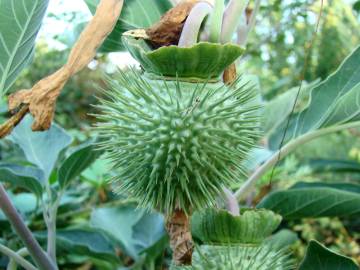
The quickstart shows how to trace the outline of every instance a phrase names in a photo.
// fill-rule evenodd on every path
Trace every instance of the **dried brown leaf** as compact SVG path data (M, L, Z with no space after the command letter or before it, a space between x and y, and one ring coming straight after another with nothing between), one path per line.
M161 20L146 30L149 40L156 48L159 47L173 45L177 45L179 41L182 30L185 22L190 12L193 7L199 0L186 0L181 2L162 16Z
M54 113L57 99L63 87L71 77L82 69L94 58L97 49L103 42L113 29L117 21L123 6L123 0L102 0L99 4L96 12L93 18L86 27L80 36L77 42L72 49L67 62L64 66L54 73L38 82L30 89L21 90L13 94L9 98L9 109L13 110L24 104L29 107L29 112L34 116L34 122L31 128L35 131L42 131L50 128Z

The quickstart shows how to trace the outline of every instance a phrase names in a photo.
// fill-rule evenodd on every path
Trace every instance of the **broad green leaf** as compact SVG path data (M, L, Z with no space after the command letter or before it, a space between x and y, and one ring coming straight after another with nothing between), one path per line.
M259 208L266 208L278 213L284 217L284 219L297 219L309 217L345 217L349 216L352 217L360 214L360 193L346 191L334 188L324 187L309 187L305 188L295 188L283 191L278 191L270 194L261 201L257 206Z
M165 236L164 221L163 217L157 213L149 213L142 209L138 209L134 206L130 205L123 205L116 208L99 208L94 210L91 216L91 226L105 232L113 239L117 242L120 247L124 249L125 253L137 260L140 259L140 254L149 252L153 256L157 255L152 248L161 248Z
M23 216L30 215L35 212L38 206L38 198L34 195L30 193L24 193L14 194L10 192L8 192L8 194L11 200L15 207ZM2 211L0 209L0 221L6 220L7 219Z
M75 228L73 229L69 229L57 230L56 239L58 248L60 253L63 252L66 254L74 254L86 256L102 260L106 260L113 263L119 263L119 259L117 257L114 244L110 240L105 234L100 231L88 228ZM36 234L38 239L44 241L47 239L47 234L42 232Z
M293 189L305 188L318 187L323 187L332 188L336 189L341 190L358 193L360 194L360 185L348 183L333 183L315 182L298 182L289 189Z
M55 124L47 131L41 132L32 132L31 128L32 120L31 116L26 116L23 120L13 131L10 136L10 139L21 147L28 161L35 165L43 171L45 179L48 179L61 151L65 149L71 143L72 139L62 128Z
M34 49L34 43L48 5L48 0L1 0L0 3L0 98L5 94L23 68L28 64L32 57Z
M310 167L311 171L315 173L330 172L349 172L360 173L360 163L355 161L347 160L332 160L322 159L318 159L316 160L310 160L309 164L307 165Z
M133 231L133 227L137 224L144 214L144 210L137 210L134 206L128 205L124 205L116 208L99 208L95 209L92 213L90 222L93 228L99 229L105 232L120 245L128 255L136 259L138 258L137 252L134 246Z
M70 182L72 180L78 176L98 158L101 153L100 151L96 151L94 144L87 144L79 147L75 149L71 155L63 162L58 171L58 180L61 187L65 188Z
M26 166L22 166L10 164L0 164L0 182L7 182L11 184L16 187L22 187L32 192L39 197L42 195L44 180L43 172L41 170L34 167Z
M360 120L360 47L358 47L343 63L336 72L326 79L312 90L309 103L306 109L299 113L292 116L289 127L286 134L285 142L312 131L323 128ZM272 149L278 149L288 120L285 120L277 130L277 132L272 135L270 140Z
M263 115L262 120L263 122L262 129L267 135L275 132L278 127L288 118L293 109L294 103L296 99L297 94L299 90L299 87L295 87L282 94L275 97L264 104ZM301 89L299 100L300 99L308 94L309 90L316 86L320 81L315 81L305 86Z
M306 253L305 257L300 266L298 270L358 270L359 266L356 265L354 261L349 258L342 255L336 253L328 249L321 244L314 240L309 243Z
M282 229L264 241L268 244L273 248L276 249L281 249L289 246L295 243L298 239L298 237L296 233L290 230L286 229Z
M166 234L163 216L157 213L146 213L133 228L133 232L134 244L136 249L138 253L146 252L151 250L151 247L157 246L156 244L163 239Z
M113 31L105 41L100 49L101 52L108 52L123 51L124 47L121 40L122 35L124 32L132 29L145 28L149 27L153 24L158 21L163 14L172 7L172 6L169 0L130 0L124 1L124 5L119 19ZM93 15L100 0L84 0L88 6ZM79 26L80 28L84 26Z

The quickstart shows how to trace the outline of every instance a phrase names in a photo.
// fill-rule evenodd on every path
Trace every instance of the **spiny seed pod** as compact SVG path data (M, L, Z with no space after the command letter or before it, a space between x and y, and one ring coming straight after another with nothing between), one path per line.
M251 246L208 246L206 245L198 247L193 254L192 266L172 266L170 270L251 270L290 270L295 268L293 260L290 257L287 249L275 249L271 246L265 244L257 247Z
M238 81L229 87L219 83L192 83L173 81L150 80L135 71L125 72L120 71L118 77L109 81L109 89L103 92L109 97L98 107L103 113L97 117L101 122L96 126L104 142L100 146L107 151L107 156L119 173L113 180L117 191L129 194L139 200L142 206L158 208L160 211L171 212L177 207L186 211L212 206L216 198L222 191L223 186L228 186L239 179L242 169L240 165L258 138L258 105L256 101L256 91L245 83Z

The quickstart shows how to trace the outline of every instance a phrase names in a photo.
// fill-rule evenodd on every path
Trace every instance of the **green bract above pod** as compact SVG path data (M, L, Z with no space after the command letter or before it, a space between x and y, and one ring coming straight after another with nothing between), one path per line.
M196 249L193 255L192 262L192 266L172 266L170 270L251 270L290 270L295 268L293 260L289 256L289 252L285 249L275 249L271 246L267 245L263 245L254 247L250 246L213 246L203 245Z
M279 225L282 219L281 216L269 210L263 209L242 209L242 212L240 216L234 216L225 210L209 209L194 213L191 223L193 236L199 239L206 244L254 244L254 245L259 244L275 230Z
M134 71L120 73L116 78L109 80L109 88L103 93L109 97L98 107L103 113L97 117L100 121L97 128L103 140L101 147L107 151L107 156L118 171L118 175L113 179L116 191L124 193L138 199L142 206L154 207L162 211L170 212L177 207L187 211L214 205L216 197L221 193L224 186L228 186L238 180L242 172L240 165L257 140L259 131L257 91L246 83L239 81L230 86L219 83L192 83L173 81L151 80Z
M155 50L152 50L145 40L141 38L137 38L125 34L123 37L124 43L131 54L135 59L139 61L141 65L147 73L157 76L168 78L177 78L177 80L198 82L199 80L208 81L219 81L222 72L240 56L241 56L244 50L242 47L234 44L224 44L204 42L198 43L191 47L166 46Z

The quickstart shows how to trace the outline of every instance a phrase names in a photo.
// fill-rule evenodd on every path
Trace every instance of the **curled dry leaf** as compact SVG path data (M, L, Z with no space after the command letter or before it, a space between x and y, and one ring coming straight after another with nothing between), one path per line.
M193 7L199 0L184 0L177 5L162 16L161 20L146 30L147 35L149 40L155 48L164 46L177 45L179 41L182 30L185 22L190 12Z
M94 57L97 49L103 42L113 29L117 21L123 6L123 0L101 0L94 16L82 33L73 48L69 56L68 61L64 66L54 73L35 84L32 89L21 90L13 94L9 98L9 110L15 110L21 106L28 107L29 111L34 117L34 122L31 128L35 131L42 131L50 128L54 113L57 98L66 82L75 74L85 67ZM0 135L5 136L10 132L8 123L4 123L0 128ZM7 133L1 132L6 129ZM15 115L21 116L20 113ZM24 108L20 111L24 112ZM26 114L23 113L22 117Z

